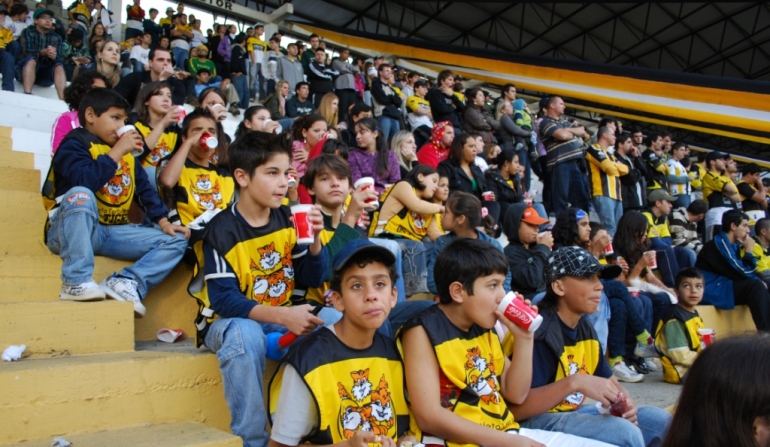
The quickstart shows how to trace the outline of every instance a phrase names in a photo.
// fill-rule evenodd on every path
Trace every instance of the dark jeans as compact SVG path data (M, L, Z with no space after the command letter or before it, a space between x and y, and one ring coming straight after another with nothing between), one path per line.
M588 211L590 201L587 182L586 173L581 170L579 163L581 161L568 161L556 165L550 170L551 181L550 186L552 211L557 215L562 211L572 206Z
M646 330L646 322L644 317L640 311L643 307L637 298L630 294L626 285L620 281L612 280L602 280L604 291L608 298L611 311L607 349L609 357L614 357L625 356L626 351L625 346L626 335L635 337ZM650 303L649 309L651 313L652 307Z
M529 151L526 143L523 148L517 151L519 162L520 165L524 166L525 170L524 187L526 191L529 191L531 186L532 172L531 163L529 155Z
M338 121L343 122L347 121L349 107L356 102L356 91L353 89L339 89L334 92L339 97L338 112Z
M770 331L770 295L764 283L759 279L744 279L742 280L733 281L733 285L734 301L735 305L748 305L753 320L758 331Z
M246 110L249 106L249 89L248 85L247 76L240 74L235 74L230 77L232 83L238 94L240 101L239 107Z
M659 270L664 284L669 287L674 287L675 277L681 269L686 268L694 267L696 256L694 251L683 247L673 247L663 242L657 238L650 238L651 246L656 252L656 257Z
M0 50L0 73L3 77L2 86L2 90L14 92L15 88L14 80L15 62L15 57L8 51L4 50Z

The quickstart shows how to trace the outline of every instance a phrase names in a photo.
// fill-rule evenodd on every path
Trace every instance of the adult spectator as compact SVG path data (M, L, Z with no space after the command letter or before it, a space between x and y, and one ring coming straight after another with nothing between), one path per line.
M546 159L547 175L554 180L551 184L551 207L553 212L557 214L571 205L588 211L589 205L588 188L585 173L585 162L583 152L583 139L587 134L584 127L575 125L562 118L565 108L562 98L558 96L550 96L546 104L545 115L540 125L540 134L546 149Z
M252 95L258 98L263 101L267 96L265 89L265 80L262 74L262 67L264 60L265 53L268 48L268 44L263 40L264 32L264 25L258 24L253 28L254 34L247 39L247 49L249 53L250 64L249 71L249 84Z
M94 0L76 0L67 8L67 12L70 22L70 28L77 28L81 30L84 36L87 35L91 27L92 18L91 12L94 8Z
M296 91L297 84L304 81L304 77L305 73L301 61L297 58L298 51L296 43L290 43L287 48L287 54L277 59L277 68L276 73L277 79L286 80L289 84L290 91ZM272 38L271 40L271 51L273 47ZM280 46L276 49L280 50Z
M274 91L277 83L282 80L277 74L279 59L283 57L279 49L280 42L276 38L271 38L268 42L268 49L264 56L262 68L262 73L265 83L265 88L267 92ZM288 91L292 92L291 87Z
M288 86L288 82L281 80L276 85L275 91L270 94L265 100L263 104L269 111L271 119L279 122L284 129L290 128L294 120L294 119L287 116L287 104L290 97L290 92Z
M663 157L663 142L662 137L658 134L654 133L649 136L648 141L649 147L642 153L641 157L645 163L647 176L647 187L648 191L663 188L667 190L669 169Z
M175 11L172 7L168 7L165 11L165 17L160 19L159 24L163 31L163 35L168 36L172 26L173 28Z
M697 223L703 220L708 210L708 205L704 200L696 199L686 208L678 208L673 210L671 218L669 222L669 228L672 238L672 242L675 247L683 247L691 250L698 254L702 248L703 244L697 230Z
M115 29L118 25L118 24L113 17L112 11L105 7L101 0L96 0L94 3L95 12L93 14L93 20L103 26L105 37L107 40L111 39ZM88 32L84 35L88 36Z
M537 293L545 291L544 273L547 266L547 260L551 253L553 245L553 237L551 232L546 232L542 237L538 237L539 226L548 223L548 219L540 217L534 208L522 203L518 203L509 207L504 218L503 231L507 237L508 244L503 250L510 267L511 277L511 289L521 293L526 299L532 299Z
M706 216L705 222L706 230L706 241L710 241L713 236L721 231L718 227L721 224L722 216L727 210L734 209L736 203L740 202L740 196L735 185L730 178L726 176L726 161L730 156L725 153L717 151L711 151L706 158L706 166L708 170L703 179L703 198L709 203L709 210Z
M767 283L770 283L770 219L766 218L762 218L757 221L754 227L755 234L754 239L756 243L752 251L757 261L757 274L761 279Z
M500 95L496 100L494 105L496 109L500 102L505 101L512 103L517 99L517 91L515 85L511 83L508 83L503 86L501 90Z
M770 331L770 296L766 285L756 274L756 257L752 254L756 240L749 236L748 216L737 210L728 210L721 217L721 232L704 245L697 258L696 267L704 274L705 288L702 304L709 304L721 309L731 310L736 305L748 305L757 330L762 331Z
M514 113L514 109L512 103L506 100L502 100L497 102L495 109L495 117L500 124L498 131L498 141L502 149L508 149L517 151L523 151L525 154L527 150L525 147L517 145L515 142L516 137L526 138L529 139L533 135L531 131L523 129L516 124L513 117Z
M301 55L301 61L304 73L309 73L309 66L315 58L315 54L320 45L320 37L316 34L312 34L309 38L310 48L307 48Z
M126 40L142 34L144 30L143 25L143 21L145 17L145 11L140 7L141 0L133 0L133 4L127 8L127 15L125 35Z
M310 93L313 103L317 109L320 104L321 100L326 93L333 92L334 88L333 80L339 74L326 64L326 51L319 46L315 51L315 58L308 66L309 71L305 72L308 81L310 85Z
M133 71L136 72L145 71L149 70L149 61L150 45L152 41L152 35L148 32L144 32L142 35L142 41L141 45L136 45L132 48L129 56L129 60L133 65Z
M429 102L425 98L428 91L427 84L424 80L417 80L413 86L414 95L407 97L406 105L408 122L412 130L418 148L425 144L429 140L433 126L433 118Z
M661 148L663 152L663 158L666 162L670 159L670 155L672 150L672 137L671 133L667 131L663 131L661 134L662 141Z
M177 14L174 18L174 26L170 31L170 44L175 64L175 68L181 70L185 67L184 63L189 58L190 42L192 41L193 35L191 27L187 24L187 16L183 14Z
M673 287L676 276L680 269L694 267L696 256L695 251L682 247L674 247L668 223L668 217L672 208L672 204L675 199L662 189L649 192L648 199L649 208L643 212L649 223L648 238L652 247L657 253L658 267L664 284L669 287Z
M413 71L411 71L406 74L405 81L401 89L404 95L407 99L412 96L416 95L415 89L415 85L420 79L420 74Z
M497 131L500 127L500 123L485 110L486 99L482 90L478 88L470 89L467 102L463 115L464 119L464 125L463 130L468 133L476 133L481 135L485 144L492 143L494 138L493 133Z
M74 71L82 65L88 65L91 61L91 57L89 49L83 42L84 34L80 27L72 28L68 36L68 41L64 43L63 48L62 60L68 82L72 80Z
M638 150L640 154L644 152L648 147L644 144L644 135L641 130L631 129L631 133L634 145Z
M680 142L675 144L672 148L670 153L670 157L666 163L669 171L668 180L670 194L676 197L676 201L672 204L676 208L687 207L691 201L691 193L689 173L686 168L682 163L683 159L686 158L688 149L686 145Z
M226 34L222 37L216 50L217 53L221 56L222 64L226 67L225 69L227 74L222 76L229 78L229 69L232 58L232 46L237 35L237 29L236 25L231 25L226 28ZM222 73L226 73L223 69Z
M742 168L742 176L741 180L737 185L737 189L742 201L741 203L743 212L749 216L750 220L749 224L752 230L759 220L766 217L766 212L768 205L767 200L766 190L762 183L762 180L760 176L761 170L760 166L755 163L747 163Z
M244 44L246 40L245 34L240 33L233 41L231 47L230 80L238 92L240 99L239 107L243 109L247 109L249 104L248 69L248 56ZM236 108L230 111L234 116L240 113Z
M448 158L451 145L455 137L455 129L451 122L447 121L444 121L435 123L431 134L430 141L420 148L417 153L418 160L420 164L424 164L436 169L440 163Z
M389 144L394 134L400 131L401 115L401 105L404 100L403 95L396 87L392 87L393 79L392 67L387 64L380 64L378 71L378 77L372 80L371 87L371 91L374 113L379 123L386 140Z
M201 45L206 45L208 41L208 36L204 35L201 29L201 19L197 19L191 23L192 27L191 31L192 37L190 43L190 47L193 48L197 47Z
M454 74L449 70L442 70L437 77L437 85L427 93L426 98L430 104L433 117L435 122L448 121L451 123L455 130L459 130L463 127L460 118L464 109L464 104L453 92L453 88L455 83Z
M355 75L359 72L359 68L349 63L349 49L345 48L340 50L339 57L334 59L332 63L332 68L340 74L334 82L335 92L339 99L339 118L340 122L347 121L349 107L356 102Z
M703 195L703 180L705 177L707 172L706 163L707 152L699 152L697 158L697 162L693 163L690 169L689 176L690 174L690 182L692 191L691 195L693 200L698 199L705 199Z
M158 45L160 38L163 33L163 29L159 24L155 22L157 15L158 17L159 11L154 8L150 8L149 13L149 17L144 19L142 22L143 26L143 32L149 32L151 36L151 46L153 47Z
M620 177L622 192L622 200L624 212L630 210L640 211L646 207L647 201L646 192L645 167L639 156L638 148L633 144L633 140L630 134L622 134L616 138L615 147L615 155L618 161L627 166L628 170L628 174Z
M610 236L614 236L617 228L617 224L623 213L621 178L629 173L629 166L617 160L614 154L609 152L609 148L614 146L616 141L614 129L607 127L600 127L596 135L598 141L587 150L586 157L588 164L592 198L595 209Z
M308 83L303 81L296 84L296 88L295 95L290 98L286 101L286 114L288 117L295 118L300 116L304 116L312 114L317 109L313 103L309 98L309 87Z
M15 88L13 80L14 76L15 57L13 55L8 49L8 45L14 41L13 37L13 33L10 28L5 27L5 20L7 17L7 12L3 7L0 11L0 73L3 77L2 90L14 92Z
M59 99L63 99L63 93L66 83L66 77L61 58L63 47L62 38L54 32L53 21L54 13L50 10L41 7L33 13L34 25L24 29L19 39L22 53L16 67L16 79L23 84L24 92L31 95L33 84L48 87L55 85Z
M113 86L118 84L121 78L120 57L120 46L114 41L104 41L98 46L96 54L95 61L88 65L83 66L82 70L94 70L104 75L110 82ZM79 73L75 71L75 77Z
M165 81L169 84L172 96L172 102L175 106L184 104L186 93L185 85L177 78L171 65L171 53L167 50L156 48L150 51L149 58L149 70L137 73L132 73L122 78L114 89L125 98L130 104L134 104L138 93L143 84L156 81Z

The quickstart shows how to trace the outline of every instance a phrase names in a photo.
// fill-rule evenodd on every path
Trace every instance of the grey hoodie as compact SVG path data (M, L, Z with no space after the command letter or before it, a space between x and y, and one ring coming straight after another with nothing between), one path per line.
M522 216L528 205L522 203L518 203L510 206L506 212L504 220L503 231L507 236L509 243L504 249L504 253L508 261L511 274L511 289L522 294L525 298L530 299L539 292L545 291L544 271L547 264L547 259L552 252L547 246L540 244L535 245L530 248L525 247L519 240L519 230Z
M293 94L295 91L295 87L297 83L304 81L304 72L302 64L296 56L293 62L286 56L283 56L277 59L277 65L276 74L279 79L287 81L289 84L289 91Z

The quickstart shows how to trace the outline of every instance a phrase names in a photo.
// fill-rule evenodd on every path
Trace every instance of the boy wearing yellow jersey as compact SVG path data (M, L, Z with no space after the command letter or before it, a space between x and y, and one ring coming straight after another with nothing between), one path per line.
M532 356L533 334L517 326L496 310L505 294L503 287L508 266L505 256L491 244L477 239L461 238L449 244L437 257L435 267L435 280L440 302L417 315L404 325L400 337L408 391L414 417L419 428L418 439L423 444L453 447L466 445L505 446L540 446L544 445L585 446L597 443L561 433L520 428L506 402L521 403L526 399L532 374ZM513 360L507 359L494 326L499 319L514 336Z
M145 171L138 166L132 152L143 144L140 134L135 131L126 132L119 139L117 132L125 123L131 106L113 89L93 89L82 98L78 111L79 121L83 127L71 131L62 142L53 158L42 192L44 204L48 210L45 231L47 248L62 258L62 286L60 298L64 300L83 301L103 300L107 295L114 299L132 302L137 316L142 317L146 311L141 302L151 288L159 284L181 259L187 246L188 229L171 223L166 216L168 212L148 180ZM93 281L94 259L96 255L139 261L106 278L99 286ZM150 221L157 226L149 227L129 225L129 209L135 200Z
M403 366L394 340L381 334L378 330L386 322L397 301L395 258L390 251L364 239L355 239L346 244L334 257L330 300L342 316L341 320L315 332L292 347L270 384L269 404L272 426L270 447L296 446L302 444L349 446L364 446L368 443L379 443L383 446L395 447L405 441L417 441L406 434L410 427L409 408L406 401Z
M702 349L700 330L706 328L695 307L702 301L704 290L704 278L702 273L694 267L680 270L676 278L675 289L677 293L678 303L670 307L661 320L656 331L655 345L661 354L661 361L663 368L663 378L667 383L679 384L683 382L686 373Z
M641 447L660 444L665 436L671 417L666 411L653 407L636 407L629 394L612 374L594 330L583 316L595 312L599 304L603 287L600 278L615 278L622 272L619 265L600 265L595 257L583 248L571 246L558 249L549 257L545 273L546 295L539 304L542 323L535 333L531 390L522 404L510 408L522 422L522 427L546 429L557 426L563 432L624 447ZM621 392L627 397L627 405L620 417L600 416L594 404L584 405L587 397L598 401L606 408L618 401Z
M201 275L196 275L188 289L199 302L199 311L196 319L197 345L203 344L218 355L226 398L231 415L230 429L243 439L244 446L265 447L268 441L266 429L267 417L263 397L263 376L266 360L266 334L273 332L306 335L324 323L325 309L315 316L310 305L291 305L294 288L321 287L328 269L328 252L321 244L322 216L317 206L307 213L307 219L314 229L314 241L308 245L299 245L290 209L282 204L288 189L288 176L291 166L291 145L284 136L257 132L249 132L231 144L228 151L228 163L239 190L239 200L213 218L206 227L203 238L204 263Z

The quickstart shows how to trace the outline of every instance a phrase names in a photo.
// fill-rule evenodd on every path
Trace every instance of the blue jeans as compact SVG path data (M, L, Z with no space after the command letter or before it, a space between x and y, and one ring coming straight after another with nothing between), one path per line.
M23 83L23 74L24 68L30 61L35 60L37 63L35 74L34 84L45 87L49 87L54 85L56 67L62 66L62 62L45 57L44 60L39 60L37 56L27 56L16 63L16 80Z
M552 211L557 215L570 206L577 207L585 211L589 211L589 201L586 173L582 172L577 162L569 161L554 166L550 172L551 180L550 190Z
M692 200L691 195L689 194L681 194L676 196L676 201L672 202L673 208L679 208L683 207L685 208L689 206Z
M14 81L15 59L13 55L8 51L4 50L0 50L0 73L3 77L2 86L2 90L13 92L15 89Z
M518 155L520 165L524 166L525 170L524 185L525 190L529 191L531 184L532 173L531 164L528 152L529 152L527 147L525 144L524 148L516 151Z
M179 47L175 47L170 50L174 58L175 68L181 70L185 70L184 62L188 59L189 55L189 50L184 49Z
M235 89L238 94L240 101L239 108L246 109L249 107L249 91L247 79L247 76L243 75L231 75L231 82Z
M389 145L392 138L396 133L400 131L400 121L397 119L382 115L377 117L377 119L380 124L380 133L385 137L388 144Z
M521 426L526 428L560 432L604 442L622 447L652 447L661 445L671 421L671 416L664 410L656 407L646 406L638 407L638 426L622 418L608 415L599 415L594 405L584 405L574 411L559 413L545 413L521 422Z
M266 97L265 86L265 81L261 71L262 63L255 63L250 65L249 82L251 94L255 94L254 93L258 94L258 98L263 101Z
M137 73L138 72L143 72L144 70L144 66L142 62L137 60L134 60L133 64L134 70L133 68L133 72Z
M99 255L122 260L137 261L136 263L121 270L117 275L137 281L140 298L146 297L147 291L160 283L181 260L187 247L187 240L180 235L170 236L156 227L148 227L134 224L116 225L103 225L99 223L99 216L95 196L89 189L82 187L74 187L65 193L47 234L47 246L54 254L59 254L63 262L61 280L66 285L77 285L93 280L94 256Z
M402 253L400 245L395 240L379 238L369 238L370 242L386 248L394 254L396 261L396 271L398 275L395 285L398 292L398 302L405 302L406 300L405 285L402 265ZM286 126L284 129L288 129Z
M404 238L394 239L400 247L402 252L402 268L404 280L405 296L408 297L418 293L428 293L427 280L427 251L422 242L412 240Z
M621 357L626 355L626 336L630 335L636 341L635 337L646 330L648 323L641 313L642 306L640 300L629 293L626 285L620 281L612 280L602 280L604 291L608 298L611 311L606 353L611 357ZM652 322L652 306L648 298L643 297L649 304L649 322Z
M617 224L623 214L623 206L622 201L605 196L593 196L593 203L598 214L602 224L606 225L607 232L610 236L614 236L617 228Z

